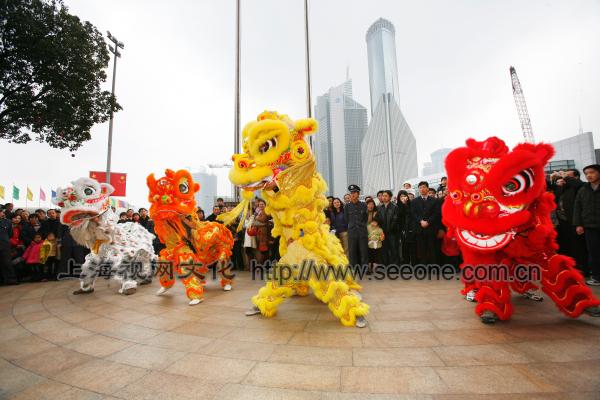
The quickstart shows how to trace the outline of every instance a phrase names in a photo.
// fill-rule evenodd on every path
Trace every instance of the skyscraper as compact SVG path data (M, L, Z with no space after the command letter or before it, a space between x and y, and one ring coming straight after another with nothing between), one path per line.
M395 29L393 25L390 21L380 18L368 28L366 38L367 44L370 92L371 104L371 116L374 112L384 93L391 93L397 103L399 103L399 96L396 53L395 42Z
M400 109L395 42L395 29L391 22L381 18L369 27L366 37L368 54L369 76L372 118L361 146L361 154L363 170L363 192L372 194L381 189L398 190L406 179L417 175L417 165L416 140Z
M328 184L328 194L339 197L346 193L348 185L355 184L362 185L361 143L367 128L367 109L352 98L352 81L349 79L339 86L330 88L328 92L321 96L318 96L315 108L315 116L319 124L319 131L314 138L314 147L317 160L317 168Z

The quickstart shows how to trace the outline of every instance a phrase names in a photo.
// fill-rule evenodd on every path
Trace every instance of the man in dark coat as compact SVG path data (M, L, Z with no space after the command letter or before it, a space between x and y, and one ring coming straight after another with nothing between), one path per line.
M356 185L350 185L348 189L350 193L350 202L344 206L344 214L345 218L348 223L348 243L350 264L354 269L359 265L366 266L369 264L368 251L368 243L367 222L368 218L367 207L365 203L359 200L360 192L360 188Z
M419 262L425 264L434 264L438 262L437 258L437 234L441 221L440 208L437 200L429 195L429 186L427 182L423 181L418 184L419 195L411 203L411 211L417 224L417 257Z
M383 202L377 208L378 215L385 238L383 242L382 253L382 260L385 265L396 264L399 262L398 247L399 249L399 225L398 220L399 216L398 207L392 202L391 202L393 195L390 190L384 190L381 196Z
M49 232L53 232L56 238L60 237L61 224L57 212L53 209L49 209L47 212L47 218L42 224L40 229L43 237L46 237Z
M25 246L29 246L33 239L35 234L41 229L41 225L39 223L37 214L33 214L29 215L28 220L23 226L21 233L21 238L25 244Z
M551 188L555 195L557 205L555 213L558 221L557 232L558 234L557 241L559 245L559 252L575 259L577 268L579 268L585 276L589 276L589 271L587 263L587 253L584 236L577 234L573 220L575 200L578 191L585 184L581 181L579 171L574 168L563 173L554 172L551 176L552 181Z
M587 282L588 285L595 286L600 286L600 165L595 164L587 166L583 170L588 182L583 185L577 193L575 200L573 219L573 223L576 227L576 233L583 236L584 234L588 252L589 265L591 272L591 277Z
M7 219L4 209L0 208L0 273L3 279L2 283L9 285L17 284L17 277L13 266L11 262L10 247L10 239L13 235L13 229L11 221Z

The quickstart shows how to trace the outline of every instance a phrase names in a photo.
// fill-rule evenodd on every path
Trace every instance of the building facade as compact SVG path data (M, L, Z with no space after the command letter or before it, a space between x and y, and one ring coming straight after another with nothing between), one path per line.
M596 155L594 147L592 132L586 132L557 141L552 143L556 152L550 162L557 166L559 161L564 161L566 165L573 165L570 163L566 163L568 161L572 161L577 169L582 170L586 165L596 164Z
M195 193L195 197L197 206L204 210L207 217L212 212L212 208L215 203L215 200L217 196L217 187L218 177L208 166L202 166L198 168L197 172L192 172L191 174L194 181L200 184L200 191Z
M315 136L313 143L317 162L317 168L328 184L328 194L337 197L342 197L347 191L348 185L353 184L362 185L362 173L361 144L367 128L367 109L352 98L352 81L348 80L342 84L332 88L322 96L317 97L317 102L315 108L315 116L319 124L319 131Z
M367 32L366 37L368 56L369 80L371 104L371 116L374 113L384 93L390 93L394 98L397 103L399 103L399 95L395 41L395 29L393 25L390 21L380 18L371 25Z
M383 101L380 102L374 113L361 146L361 151L363 163L363 192L373 194L382 189L398 190L407 179L418 175L416 140L399 107L390 94L382 96Z
M418 174L416 140L399 106L399 96L395 40L395 29L391 22L380 18L369 27L366 36L368 59L372 118L361 146L361 152L363 171L363 192L368 193L375 193L379 190L385 189L396 190L400 188L405 180Z

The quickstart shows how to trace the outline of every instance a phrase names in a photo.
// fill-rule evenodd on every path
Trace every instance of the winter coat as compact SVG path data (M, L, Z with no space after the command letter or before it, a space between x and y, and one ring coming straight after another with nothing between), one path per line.
M575 200L577 194L579 190L584 184L580 179L565 177L565 184L561 187L554 185L553 187L557 202L557 207L556 212L559 219L569 224L573 223Z
M573 226L582 226L588 228L600 228L600 186L595 190L593 190L589 182L584 184L578 192L575 198L573 221Z
M39 264L41 263L40 259L40 255L41 249L44 243L43 241L37 242L39 243L32 242L27 248L23 254L23 258L26 264Z
M40 254L39 259L40 259L40 263L45 264L48 258L51 257L56 257L57 253L56 243L47 239L45 240L44 240L40 250Z
M18 247L19 246L23 246L24 244L23 240L21 238L21 230L20 226L17 226L13 225L13 233L9 241L10 241L10 245L14 248Z
M377 212L380 220L381 221L380 226L386 234L394 234L398 233L398 211L397 207L393 202L389 202L387 208L384 204L380 204L377 208Z
M378 249L382 247L382 243L385 237L384 232L382 228L378 226L373 226L370 222L367 227L368 233L368 247L372 249Z
M328 217L330 220L330 227L335 230L337 234L349 231L348 230L348 224L346 220L343 212L336 213L333 209L328 215Z

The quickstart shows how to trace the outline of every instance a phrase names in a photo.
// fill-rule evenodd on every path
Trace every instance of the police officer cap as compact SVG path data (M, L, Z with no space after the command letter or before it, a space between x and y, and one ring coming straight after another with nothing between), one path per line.
M349 186L348 189L349 192L359 192L361 191L360 187L354 184L353 184Z

